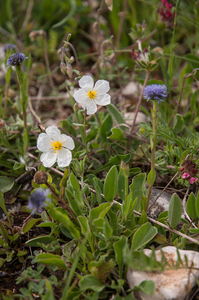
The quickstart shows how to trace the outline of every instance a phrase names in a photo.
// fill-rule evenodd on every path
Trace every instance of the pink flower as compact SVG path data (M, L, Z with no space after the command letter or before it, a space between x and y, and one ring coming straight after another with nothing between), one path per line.
M185 172L181 175L182 179L186 179L190 177L190 174L186 172Z
M196 181L198 180L198 178L192 177L189 179L189 183L192 184Z
M170 4L165 0L161 0L162 4L163 5L159 7L157 11L157 12L159 15L160 21L165 24L165 26L171 27L175 24L173 24L175 16L175 12L172 12L172 5Z

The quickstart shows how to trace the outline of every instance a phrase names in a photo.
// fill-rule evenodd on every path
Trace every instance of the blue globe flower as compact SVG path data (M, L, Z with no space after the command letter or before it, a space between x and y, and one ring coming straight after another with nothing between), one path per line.
M21 65L21 64L24 60L28 58L29 57L25 57L25 54L21 53L16 53L12 54L7 60L7 63L5 64L9 67L10 66L17 66Z
M3 48L3 51L6 53L8 51L14 50L16 47L16 45L8 43L9 44L5 44Z
M32 211L32 213L33 215L35 211L39 211L37 212L41 213L44 206L46 206L47 197L49 194L49 190L44 190L40 188L39 188L31 194L29 198L27 208Z
M158 100L158 102L159 104L159 101L163 101L166 98L168 94L167 87L165 85L157 84L150 84L152 85L147 85L144 89L143 95L146 100Z

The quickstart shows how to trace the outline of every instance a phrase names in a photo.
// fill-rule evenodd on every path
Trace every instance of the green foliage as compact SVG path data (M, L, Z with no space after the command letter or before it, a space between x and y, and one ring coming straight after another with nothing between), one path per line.
M180 220L182 213L182 207L181 202L179 198L176 194L173 194L170 201L168 215L169 222L171 227L176 227Z
M130 290L126 278L127 267L139 270L162 272L167 264L165 258L157 263L153 247L151 257L146 256L141 249L156 246L173 245L180 249L189 249L197 251L199 228L199 194L195 196L198 180L192 185L190 177L183 179L183 162L188 159L192 160L194 167L188 171L197 179L199 170L198 95L197 85L199 61L197 54L199 36L197 27L199 11L197 3L190 4L183 0L172 3L175 20L164 23L157 11L158 1L113 1L113 6L107 2L74 0L66 1L18 1L8 0L1 3L0 15L1 25L1 44L16 43L16 52L22 51L28 59L20 66L4 68L12 50L1 54L0 61L3 76L0 85L0 244L0 265L2 276L12 276L13 281L23 285L17 295L11 295L6 277L4 299L33 299L34 295L44 300L99 299L110 299L113 294L116 300L133 299L132 291L142 292L151 296L155 289L153 281L144 281ZM60 124L61 133L73 138L75 147L72 151L72 159L69 165L55 164L48 168L39 161L45 156L37 148L38 135L45 131L44 124ZM76 103L73 96L83 75L92 74L94 80L108 80L110 87L111 103L102 107L98 105L95 113L88 116L84 106ZM165 186L169 183L172 193L169 209L157 216L158 224L150 218L150 212L145 209L151 186ZM166 100L157 104L157 126L151 110L151 104L140 97L145 84L166 84L169 94ZM35 210L30 212L27 206L32 190L40 188L49 192L42 207L37 206L41 199L36 199ZM134 116L127 121L126 112L144 112L146 121L132 126ZM185 217L182 219L182 191L189 186ZM37 170L46 172L46 178L36 179ZM155 145L157 140L154 158L150 148L150 143ZM51 148L51 155L58 155L60 149ZM136 40L141 39L142 50L137 47ZM47 138L41 147L47 147ZM133 91L127 91L130 85ZM176 267L180 266L180 257ZM49 165L52 157L48 157Z

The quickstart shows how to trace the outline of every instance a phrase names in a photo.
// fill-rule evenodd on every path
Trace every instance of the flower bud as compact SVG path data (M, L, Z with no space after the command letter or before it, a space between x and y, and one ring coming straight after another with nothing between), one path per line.
M71 64L67 64L66 69L67 74L69 77L70 79L72 76L73 68L72 68Z
M66 64L63 62L61 62L60 65L60 69L63 75L66 75Z

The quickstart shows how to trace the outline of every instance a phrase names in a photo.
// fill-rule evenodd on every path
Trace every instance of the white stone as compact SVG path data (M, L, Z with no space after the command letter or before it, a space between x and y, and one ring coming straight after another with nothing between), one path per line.
M132 81L130 81L122 90L123 95L127 97L136 97L134 96L138 97L142 89L142 85L138 83L136 83Z
M138 112L136 119L135 125L136 123L136 125L140 123L141 122L149 122L150 120L150 118L148 116L141 112ZM126 125L127 123L130 127L132 124L135 116L135 112L128 112L124 113L124 118L126 122Z
M132 288L136 285L137 287L143 280L150 280L154 281L155 285L155 292L152 296L144 294L143 292L139 292L139 299L144 300L183 300L190 291L193 286L197 284L196 279L199 278L199 270L191 268L168 269L168 267L162 272L149 272L132 270L131 268L128 268L127 273L127 280L129 284L130 288ZM186 256L188 261L188 266L191 267L193 262L195 268L199 268L199 253L195 251L186 250L182 250L178 249L181 259L185 266L185 261L184 256ZM169 246L167 247L161 248L167 261L171 266L173 260L174 264L178 259L176 249L176 247ZM161 261L162 255L160 250L156 250L155 253L157 261ZM144 252L147 256L150 256L152 252L150 249L145 249Z

